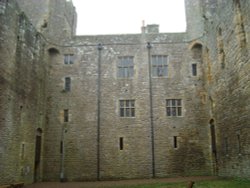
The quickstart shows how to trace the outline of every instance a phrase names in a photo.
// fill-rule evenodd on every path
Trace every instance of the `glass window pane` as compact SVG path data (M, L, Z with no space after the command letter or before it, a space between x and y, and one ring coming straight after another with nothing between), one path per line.
M130 101L128 100L126 100L126 107L127 107L131 106L129 105Z
M120 116L123 117L124 117L124 108L120 108Z
M173 98L172 102L172 106L175 106L176 104L176 102Z
M180 107L178 107L178 116L182 116L182 108Z
M131 116L134 117L135 117L135 109L133 107L131 110Z
M126 115L124 116L129 117L130 117L130 109L128 108L126 108Z
M171 108L169 107L167 107L167 116L171 116Z
M176 108L174 107L172 107L172 116L176 116Z

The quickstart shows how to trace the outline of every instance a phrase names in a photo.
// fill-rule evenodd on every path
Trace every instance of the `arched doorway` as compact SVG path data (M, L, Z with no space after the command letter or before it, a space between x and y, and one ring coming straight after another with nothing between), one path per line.
M42 136L42 130L43 129L39 128L36 130L36 134L35 149L35 159L34 174L34 180L35 182L39 181L41 177L40 172L40 168L41 156L41 152Z
M216 135L215 124L214 119L211 119L209 123L210 127L211 141L211 150L212 154L213 166L213 170L215 175L216 175L218 171L217 160L217 154L216 139Z

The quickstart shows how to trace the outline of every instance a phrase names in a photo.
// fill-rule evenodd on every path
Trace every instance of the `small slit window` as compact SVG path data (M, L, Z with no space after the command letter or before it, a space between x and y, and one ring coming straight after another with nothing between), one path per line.
M64 90L66 91L70 91L71 89L71 78L69 77L65 77L65 85Z
M192 74L193 76L197 76L197 64L192 64Z
M173 146L175 149L178 148L177 136L174 136L173 139Z
M124 149L124 145L123 140L124 142L123 137L120 137L119 140L119 149L122 150Z
M68 109L64 109L64 122L69 122L69 110Z

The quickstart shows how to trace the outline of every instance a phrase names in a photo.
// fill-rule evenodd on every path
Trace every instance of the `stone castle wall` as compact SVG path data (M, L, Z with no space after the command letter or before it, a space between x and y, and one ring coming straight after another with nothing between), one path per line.
M0 49L1 53L0 58L0 80L1 84L0 107L0 174L0 184L21 181L32 184L35 171L40 179L42 172L42 158L40 158L40 163L34 172L35 142L37 128L43 129L45 123L46 93L46 81L47 63L44 56L45 44L42 38L26 17L21 11L15 1L7 1L0 4L4 10L0 14Z
M250 64L249 65L250 35L249 13L250 3L247 1L221 1L213 12L207 12L206 22L206 26L205 30L207 34L206 36L204 54L206 61L204 68L204 72L206 77L206 87L210 100L210 117L215 121L217 145L218 170L219 176L232 176L249 177L249 163L250 139L249 135L250 131L249 127L250 123L249 109L250 107L250 90L249 86L250 80L249 76Z
M51 181L66 180L71 181L84 180L161 177L197 175L209 175L249 177L249 92L249 17L250 2L244 0L224 1L204 1L186 0L187 33L158 33L155 24L152 34L150 29L140 34L122 35L72 36L75 32L76 15L72 2L63 0L50 1L20 0L18 5L13 1L1 1L0 8L0 68L1 93L0 98L0 184L22 181L29 183L36 181ZM168 56L167 77L150 77L150 64L154 55ZM130 78L118 78L119 57L133 57L134 67L134 75ZM182 113L180 117L167 116L166 107L166 99L182 99ZM135 100L135 117L120 117L120 100ZM64 55L72 56L73 63L64 63ZM70 78L70 92L65 87L66 78Z

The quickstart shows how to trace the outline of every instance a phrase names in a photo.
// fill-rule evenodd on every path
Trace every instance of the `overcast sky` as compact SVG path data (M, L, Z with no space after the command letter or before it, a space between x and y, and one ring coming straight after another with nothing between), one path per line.
M76 9L78 15L77 34L78 35L114 34L140 33L142 24L144 19L145 25L150 24L159 24L160 32L184 32L186 28L185 15L184 0L73 0L73 3Z

